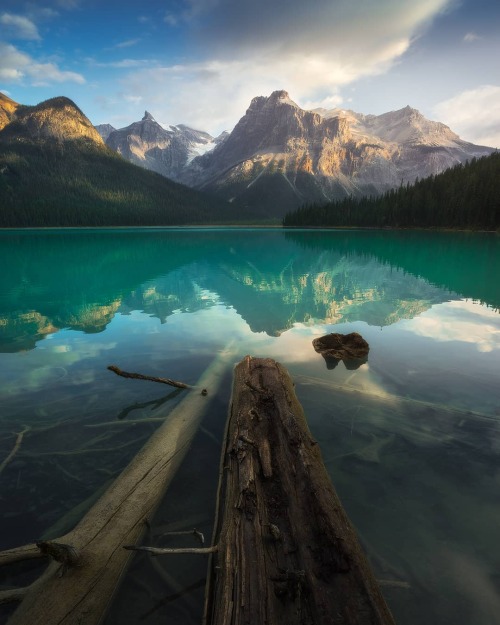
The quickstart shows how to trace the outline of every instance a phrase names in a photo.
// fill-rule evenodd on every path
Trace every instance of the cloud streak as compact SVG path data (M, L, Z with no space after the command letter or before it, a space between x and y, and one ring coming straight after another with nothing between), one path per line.
M354 3L347 0L312 0L308 3L286 0L239 0L187 0L182 11L173 15L169 12L165 29L181 22L188 25L190 40L194 49L204 54L205 61L145 69L132 74L122 83L125 91L127 81L132 91L142 93L145 100L169 109L176 120L217 132L235 124L254 96L267 94L276 89L286 89L301 106L306 102L313 107L332 97L338 102L340 89L364 77L378 75L387 71L400 59L433 19L451 6L453 0L381 0L376 3L366 0Z
M38 41L41 39L36 26L31 20L25 17L8 13L3 13L0 17L0 23L7 31L10 36L15 39L34 40Z
M134 38L136 39L131 39L120 42L115 45L114 48L125 48L133 46L137 44L141 41L140 38Z

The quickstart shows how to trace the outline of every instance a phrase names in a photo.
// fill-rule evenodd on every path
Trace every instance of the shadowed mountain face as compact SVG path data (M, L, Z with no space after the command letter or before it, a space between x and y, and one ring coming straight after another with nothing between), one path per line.
M65 327L90 333L103 331L116 314L140 310L165 322L176 311L194 311L220 304L233 307L254 331L277 335L298 323L334 323L361 320L380 327L419 315L433 305L457 296L477 299L498 309L500 303L490 282L477 278L494 270L494 259L498 257L498 239L493 235L379 232L323 233L284 233L280 231L195 231L124 232L94 232L0 233L0 262L11 269L0 277L0 351L32 350L38 340ZM468 257L470 271L454 272L454 259ZM434 262L438 258L449 258L451 263Z

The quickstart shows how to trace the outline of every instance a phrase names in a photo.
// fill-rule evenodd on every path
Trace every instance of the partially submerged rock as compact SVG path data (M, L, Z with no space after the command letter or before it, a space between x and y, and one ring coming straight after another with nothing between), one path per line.
M333 333L317 338L312 341L314 349L324 357L328 369L332 369L336 367L340 360L343 360L346 368L352 370L359 368L362 364L366 363L368 358L369 346L368 344L359 333L354 332L347 334Z

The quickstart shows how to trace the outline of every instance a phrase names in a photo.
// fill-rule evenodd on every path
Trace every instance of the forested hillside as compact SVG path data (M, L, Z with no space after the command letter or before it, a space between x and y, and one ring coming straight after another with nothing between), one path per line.
M476 229L493 230L500 228L500 153L496 152L489 156L458 165L438 175L417 181L414 185L401 186L380 196L356 199L351 197L343 200L321 205L304 206L286 215L282 225L289 227L321 227L374 227Z
M194 190L130 163L107 147L89 121L72 101L64 97L54 98L32 107L19 105L2 95L0 109L4 113L0 127L0 227L172 225L194 223L207 223L229 219L234 209L225 201Z
M64 144L49 142L37 144L22 143L9 145L6 150L0 144L0 227L146 225L170 225L192 223L208 223L228 217L229 206L223 201L172 182L159 175L130 164L107 148L96 146L83 139Z

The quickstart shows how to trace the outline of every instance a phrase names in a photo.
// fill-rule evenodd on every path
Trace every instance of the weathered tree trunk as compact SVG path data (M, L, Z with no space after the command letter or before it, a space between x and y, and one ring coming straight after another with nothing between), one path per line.
M354 531L327 474L318 445L312 438L289 376L283 367L271 359L256 359L247 356L236 368L231 406L221 469L220 508L213 541L218 544L218 552L211 557L206 597L205 622L209 625L394 625L394 620L384 600Z
M175 408L164 423L95 505L72 531L56 540L70 546L81 556L78 564L69 568L62 577L56 573L60 567L57 562L51 563L45 573L31 586L11 594L11 598L23 600L9 621L9 625L97 625L103 617L130 555L123 545L137 542L145 528L145 521L151 517L187 452L211 397L215 392L232 355L229 351L218 356L199 381L199 388L209 388L209 397L194 390ZM34 544L0 553L0 565L25 558L36 557L40 553ZM56 549L61 545L52 542Z

